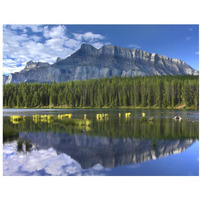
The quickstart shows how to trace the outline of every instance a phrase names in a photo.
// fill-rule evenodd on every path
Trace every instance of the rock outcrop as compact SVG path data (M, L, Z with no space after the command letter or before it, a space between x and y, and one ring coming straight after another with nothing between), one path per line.
M5 84L8 78L8 76L4 75L3 76L3 84Z
M26 65L26 67L20 72L29 71L31 69L35 69L44 67L48 67L51 65L48 63L37 62L29 61Z
M59 57L56 59L56 63L60 62L61 61L63 60Z
M83 80L94 79L117 76L125 77L142 75L198 75L198 71L192 68L184 62L178 59L169 58L164 56L159 55L155 53L149 53L145 51L134 49L123 48L111 45L106 45L99 49L97 49L92 46L88 44L82 44L81 48L74 53L70 56L64 59L57 58L56 62L51 65L47 63L36 63L32 61L28 62L25 68L20 72L15 73L10 75L6 83L33 82L52 82L54 81L59 82L63 82L73 80Z

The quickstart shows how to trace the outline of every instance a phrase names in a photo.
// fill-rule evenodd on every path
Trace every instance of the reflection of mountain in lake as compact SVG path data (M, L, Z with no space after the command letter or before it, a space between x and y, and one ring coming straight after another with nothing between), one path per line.
M132 138L116 139L105 137L82 135L73 135L57 133L53 134L50 132L45 133L43 132L38 132L37 134L33 133L25 134L21 133L21 137L27 137L35 145L37 149L47 149L52 147L59 153L65 153L80 163L83 169L86 169L91 167L98 163L106 167L112 167L134 163L135 164L147 161L152 159L156 159L170 154L179 153L186 149L196 141L195 139L158 140L156 142L148 139L136 139Z

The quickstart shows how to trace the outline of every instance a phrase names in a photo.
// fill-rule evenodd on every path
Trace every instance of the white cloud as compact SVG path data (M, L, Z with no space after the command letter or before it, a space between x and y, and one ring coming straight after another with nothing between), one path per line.
M29 25L28 28L30 28L32 31L37 33L38 32L43 32L43 30L42 25Z
M45 44L46 47L52 49L54 49L56 51L63 51L63 39L61 38L54 38L47 40Z
M78 41L74 39L67 38L65 41L64 45L73 49L74 47L75 49L80 46L80 41Z
M41 41L41 37L34 35L32 36L29 37L29 38L34 41L37 42Z
M87 33L80 34L74 33L75 39L80 40L78 41L82 41L82 40L94 42L96 40L103 40L104 38L105 37L99 34L95 34L91 32L85 32Z
M134 49L136 48L137 49L142 48L138 45L136 44L132 44L127 46Z
M9 75L7 74L18 72L24 69L25 65L25 63L23 57L22 57L17 60L8 59L4 59L3 64L3 74ZM16 66L21 65L22 62L23 66L19 67Z
M106 43L100 42L93 42L95 43L91 43L94 47L98 49L102 47L104 45L109 45L111 43L107 42Z
M43 30L42 25L10 25L10 29L15 30L20 30L24 32L28 32L27 31L28 28L32 30L32 32L38 33L39 32L43 32ZM7 27L9 27L8 25Z
M3 70L5 74L17 72L24 68L26 63L31 60L38 62L47 62L51 64L55 62L56 58L59 57L63 59L70 55L80 47L82 43L88 43L92 45L97 48L103 47L102 46L107 43L101 41L105 39L105 37L99 34L88 32L80 34L76 33L72 33L71 35L68 35L66 26L62 25L55 26L31 25L5 25L3 28Z
M3 67L3 74L5 75L9 75L11 73L19 72L24 69L24 65L23 67Z
M48 27L50 26L46 26L45 25L44 30L43 34L45 38L57 38L57 37L61 38L65 36L66 31L66 27L61 25L57 26L54 27L50 28Z
M194 53L197 55L199 55L199 51Z
M22 30L22 31L28 26L22 25L8 25L5 27L10 27L10 29L15 30Z
M79 34L75 33L73 34L76 41L80 43L88 43L92 45L96 48L101 48L103 45L108 44L110 43L101 42L101 40L103 40L106 38L100 34L95 34L91 32L85 32L87 33Z
M27 33L28 29L33 32L36 33L43 32L43 28L42 25L35 25L37 24L31 25L25 25L16 24L12 25L6 25L3 27L7 28L11 28L9 29L16 31L21 31L25 33Z

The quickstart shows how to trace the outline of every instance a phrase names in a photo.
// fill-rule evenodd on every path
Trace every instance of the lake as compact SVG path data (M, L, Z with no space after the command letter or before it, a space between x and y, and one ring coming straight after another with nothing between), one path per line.
M104 176L199 176L199 112L194 110L153 110L131 109L3 109L3 176L27 175L36 176L48 176L52 175L57 176L91 175ZM66 124L65 120L57 119L57 115L71 113L73 119L84 119L84 113L91 122L90 126L81 126ZM50 120L33 120L32 115L36 114L41 115L52 115L55 117ZM154 120L141 123L140 119L144 111L147 118L154 117ZM25 116L21 121L14 122L9 118L13 115ZM100 120L96 119L97 113L107 113L110 117ZM173 116L182 116L182 120L173 120ZM127 112L131 113L131 118L124 118ZM23 141L21 148L19 148L19 141ZM25 141L29 141L26 148ZM121 117L118 116L121 112Z

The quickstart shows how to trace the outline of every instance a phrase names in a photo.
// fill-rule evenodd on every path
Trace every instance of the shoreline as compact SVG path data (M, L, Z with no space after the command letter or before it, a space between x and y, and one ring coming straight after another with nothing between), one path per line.
M107 110L108 109L136 109L153 110L161 110L159 109L166 110L194 110L198 111L199 109L192 107L184 107L184 108L179 106L177 107L168 107L164 108L160 107L136 107L128 106L112 107L100 107L102 108L96 107L70 107L54 106L44 106L40 107L3 107L3 109L103 109Z

